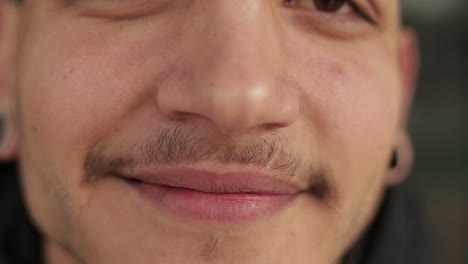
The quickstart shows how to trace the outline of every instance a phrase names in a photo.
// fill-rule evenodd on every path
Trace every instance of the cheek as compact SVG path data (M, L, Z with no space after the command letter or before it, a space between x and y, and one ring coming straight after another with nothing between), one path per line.
M376 41L371 43L358 45L349 45L350 49L344 49L345 45L337 46L316 44L314 49L301 47L289 48L293 51L302 50L308 50L307 54L288 54L292 61L289 65L296 65L295 70L302 96L301 108L308 131L313 131L313 143L334 170L337 184L343 196L349 196L347 201L352 201L352 197L359 197L361 192L375 190L381 187L391 149L397 128L401 88L396 64L391 51Z
M401 89L395 60L389 50L374 43L358 45L351 45L349 50L338 47L334 49L333 45L317 45L316 48L305 54L290 54L295 70L302 96L301 108L310 131L314 131L317 140L316 144L330 157L335 157L340 160L340 164L352 165L357 163L359 157L363 158L378 159L382 157L392 142L397 126ZM307 50L295 47L288 50Z
M328 148L333 147L344 155L355 155L361 150L386 148L382 143L388 144L396 128L398 112L398 85L389 78L391 69L382 69L372 68L364 69L355 64L343 64L339 63L333 64L323 73L324 77L319 77L321 84L313 91L307 90L307 96L308 100L307 105L312 107L313 120L319 128Z
M29 132L31 140L41 148L60 159L83 160L85 152L103 137L113 133L123 123L129 114L154 96L153 90L169 59L166 53L171 38L164 32L150 36L135 36L130 34L141 35L141 31L133 30L124 31L118 26L91 29L89 25L78 28L74 31L57 28L49 29L41 34L32 34L26 42L35 44L24 47L25 51L19 96L21 103L23 116L27 121L24 130ZM142 69L152 69L147 71Z
M63 227L62 233L69 233L72 215L79 212L78 208L85 205L89 196L89 191L82 187L84 159L89 149L102 139L109 136L126 124L128 117L147 100L152 100L152 89L157 81L158 75L168 63L160 63L170 59L165 55L156 51L167 51L168 41L158 41L153 38L165 38L166 36L137 37L122 33L118 34L119 30L102 29L107 35L88 28L80 28L75 31L61 29L58 25L70 23L47 23L49 28L45 30L36 29L38 33L29 33L22 43L30 43L22 47L19 63L21 70L18 86L18 108L20 123L21 142L20 151L27 200L37 221L44 226L43 230L54 230L58 227ZM143 74L142 68L151 69L149 73ZM129 43L129 38L136 41ZM152 53L152 57L147 56Z

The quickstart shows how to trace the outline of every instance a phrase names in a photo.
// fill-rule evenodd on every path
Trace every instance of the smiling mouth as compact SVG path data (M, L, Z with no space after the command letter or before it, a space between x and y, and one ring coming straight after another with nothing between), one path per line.
M184 219L198 220L222 223L231 223L251 221L270 216L282 210L296 198L304 189L291 183L268 175L253 171L234 172L219 174L211 171L188 169L171 169L154 171L124 174L116 174L124 180L142 196L144 200L149 201L151 205L176 217Z

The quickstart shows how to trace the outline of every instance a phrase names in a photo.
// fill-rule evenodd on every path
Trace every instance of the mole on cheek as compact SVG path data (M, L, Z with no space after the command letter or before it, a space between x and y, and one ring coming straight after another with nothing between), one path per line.
M344 66L339 63L330 63L326 69L327 79L331 82L334 87L342 87L346 84L347 74Z

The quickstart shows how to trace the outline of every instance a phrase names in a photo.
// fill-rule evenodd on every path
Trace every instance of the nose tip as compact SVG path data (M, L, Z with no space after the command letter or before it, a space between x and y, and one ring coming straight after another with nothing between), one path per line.
M184 44L187 49L184 55L184 61L179 62L180 73L173 73L171 78L177 78L178 87L160 87L158 91L158 102L160 111L165 115L173 118L182 117L197 117L208 121L220 132L226 134L237 134L259 129L269 129L289 126L296 120L299 114L299 98L291 81L284 74L277 31L272 27L275 23L270 11L266 10L266 5L257 3L251 6L249 10L241 10L244 6L228 1L219 1L207 8L204 18L209 20L202 23L200 28L193 24L193 32Z
M167 89L158 96L158 103L160 111L166 116L172 119L201 119L210 123L218 132L228 135L242 134L255 130L269 130L289 126L295 122L299 114L299 107L298 96L290 83L281 81L269 82L257 76L249 82L232 76L221 79L219 75L215 80L202 77L200 81L195 81L192 86L184 85L179 89Z
M292 124L298 114L298 109L297 104L292 104L288 102L285 96L281 97L275 97L280 91L274 92L270 86L263 84L246 86L244 89L233 87L222 89L217 89L218 93L211 93L212 98L208 99L212 104L203 104L202 108L197 109L200 114L212 122L221 133L230 135L237 134L246 133L253 130L263 130L288 126ZM244 84L241 83L231 83L235 86Z

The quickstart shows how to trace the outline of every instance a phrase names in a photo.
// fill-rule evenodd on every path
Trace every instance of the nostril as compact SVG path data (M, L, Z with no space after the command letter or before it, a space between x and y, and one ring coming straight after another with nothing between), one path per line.
M270 124L265 124L261 126L262 130L269 131L276 130L280 128L284 127L284 125L276 123L268 123Z
M169 114L165 116L170 119L172 121L180 122L184 122L193 118L198 115L192 113L181 111L173 111Z

